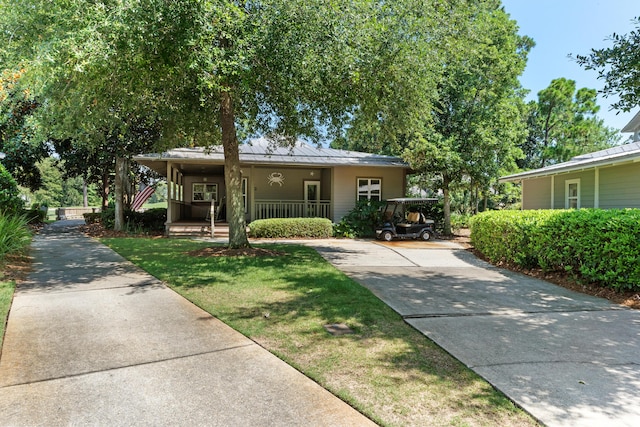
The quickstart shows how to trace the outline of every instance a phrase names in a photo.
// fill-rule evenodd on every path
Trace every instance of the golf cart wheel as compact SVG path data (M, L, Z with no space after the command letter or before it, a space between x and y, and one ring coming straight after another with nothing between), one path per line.
M424 241L428 241L432 239L432 236L430 232L428 231L424 231L420 236L420 238Z
M389 231L383 231L381 235L381 239L385 241L389 242L393 240L393 234Z

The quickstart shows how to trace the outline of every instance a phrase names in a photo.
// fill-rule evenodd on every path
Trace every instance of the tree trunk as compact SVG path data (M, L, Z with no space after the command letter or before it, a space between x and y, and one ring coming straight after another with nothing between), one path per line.
M122 157L118 156L116 159L115 188L115 214L114 231L122 231L124 227L124 187L126 180L126 174L127 172L126 167L127 161Z
M102 204L102 211L104 211L109 208L108 207L109 185L109 173L105 172L102 177L102 186L101 190Z
M443 234L448 236L452 234L451 229L451 222L450 199L450 194L449 189L450 181L447 177L443 177L443 202L444 204L443 209L444 217Z
M236 131L232 97L229 90L221 93L220 119L222 131L222 142L224 150L225 164L226 198L227 220L229 224L229 248L235 249L250 247L246 232L246 224L242 194L242 179L240 167L239 148Z
M86 208L88 207L88 195L87 184L86 179L83 178L83 207Z

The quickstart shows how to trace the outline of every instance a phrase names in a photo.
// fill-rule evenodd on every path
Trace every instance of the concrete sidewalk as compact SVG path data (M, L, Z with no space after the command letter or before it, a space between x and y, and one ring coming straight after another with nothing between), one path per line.
M46 227L33 243L34 265L28 281L17 289L9 317L0 364L0 426L65 426L69 425L134 426L296 426L361 426L374 425L371 421L303 375L256 344L182 298L154 278L134 266L103 245L76 232L71 221L61 221Z
M487 380L547 426L640 426L640 312L612 304L605 300L573 292L546 282L493 267L464 250L439 242L383 244L379 242L344 240L308 242L337 267L368 288L395 310L409 323Z

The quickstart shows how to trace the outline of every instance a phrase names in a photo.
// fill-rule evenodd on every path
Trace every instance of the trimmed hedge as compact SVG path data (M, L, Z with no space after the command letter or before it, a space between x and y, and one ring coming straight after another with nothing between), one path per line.
M523 267L540 267L546 270L561 270L572 272L583 279L617 289L640 290L640 209L617 209L611 210L581 209L576 210L504 211L495 211L482 213L471 219L471 240L476 249L482 253L493 262L507 261Z
M255 220L249 224L249 236L257 238L328 238L332 237L333 231L333 225L329 219L321 218L275 218L271 219Z

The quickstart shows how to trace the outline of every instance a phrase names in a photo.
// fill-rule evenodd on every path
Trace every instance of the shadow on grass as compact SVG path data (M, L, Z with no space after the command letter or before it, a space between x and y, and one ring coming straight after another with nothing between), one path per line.
M466 389L468 401L458 405L493 407L513 410L512 403L428 339L405 323L403 319L370 291L327 263L314 249L298 245L280 244L256 245L285 252L284 256L240 257L191 257L186 252L203 247L208 243L183 240L120 239L105 239L105 243L215 316L244 334L261 342L269 342L268 348L312 376L303 365L310 363L312 372L320 372L318 379L338 369L365 383L384 382L397 389L412 380L420 391L426 383L437 383L454 393ZM327 323L346 323L355 333L336 337L332 336L322 328Z

